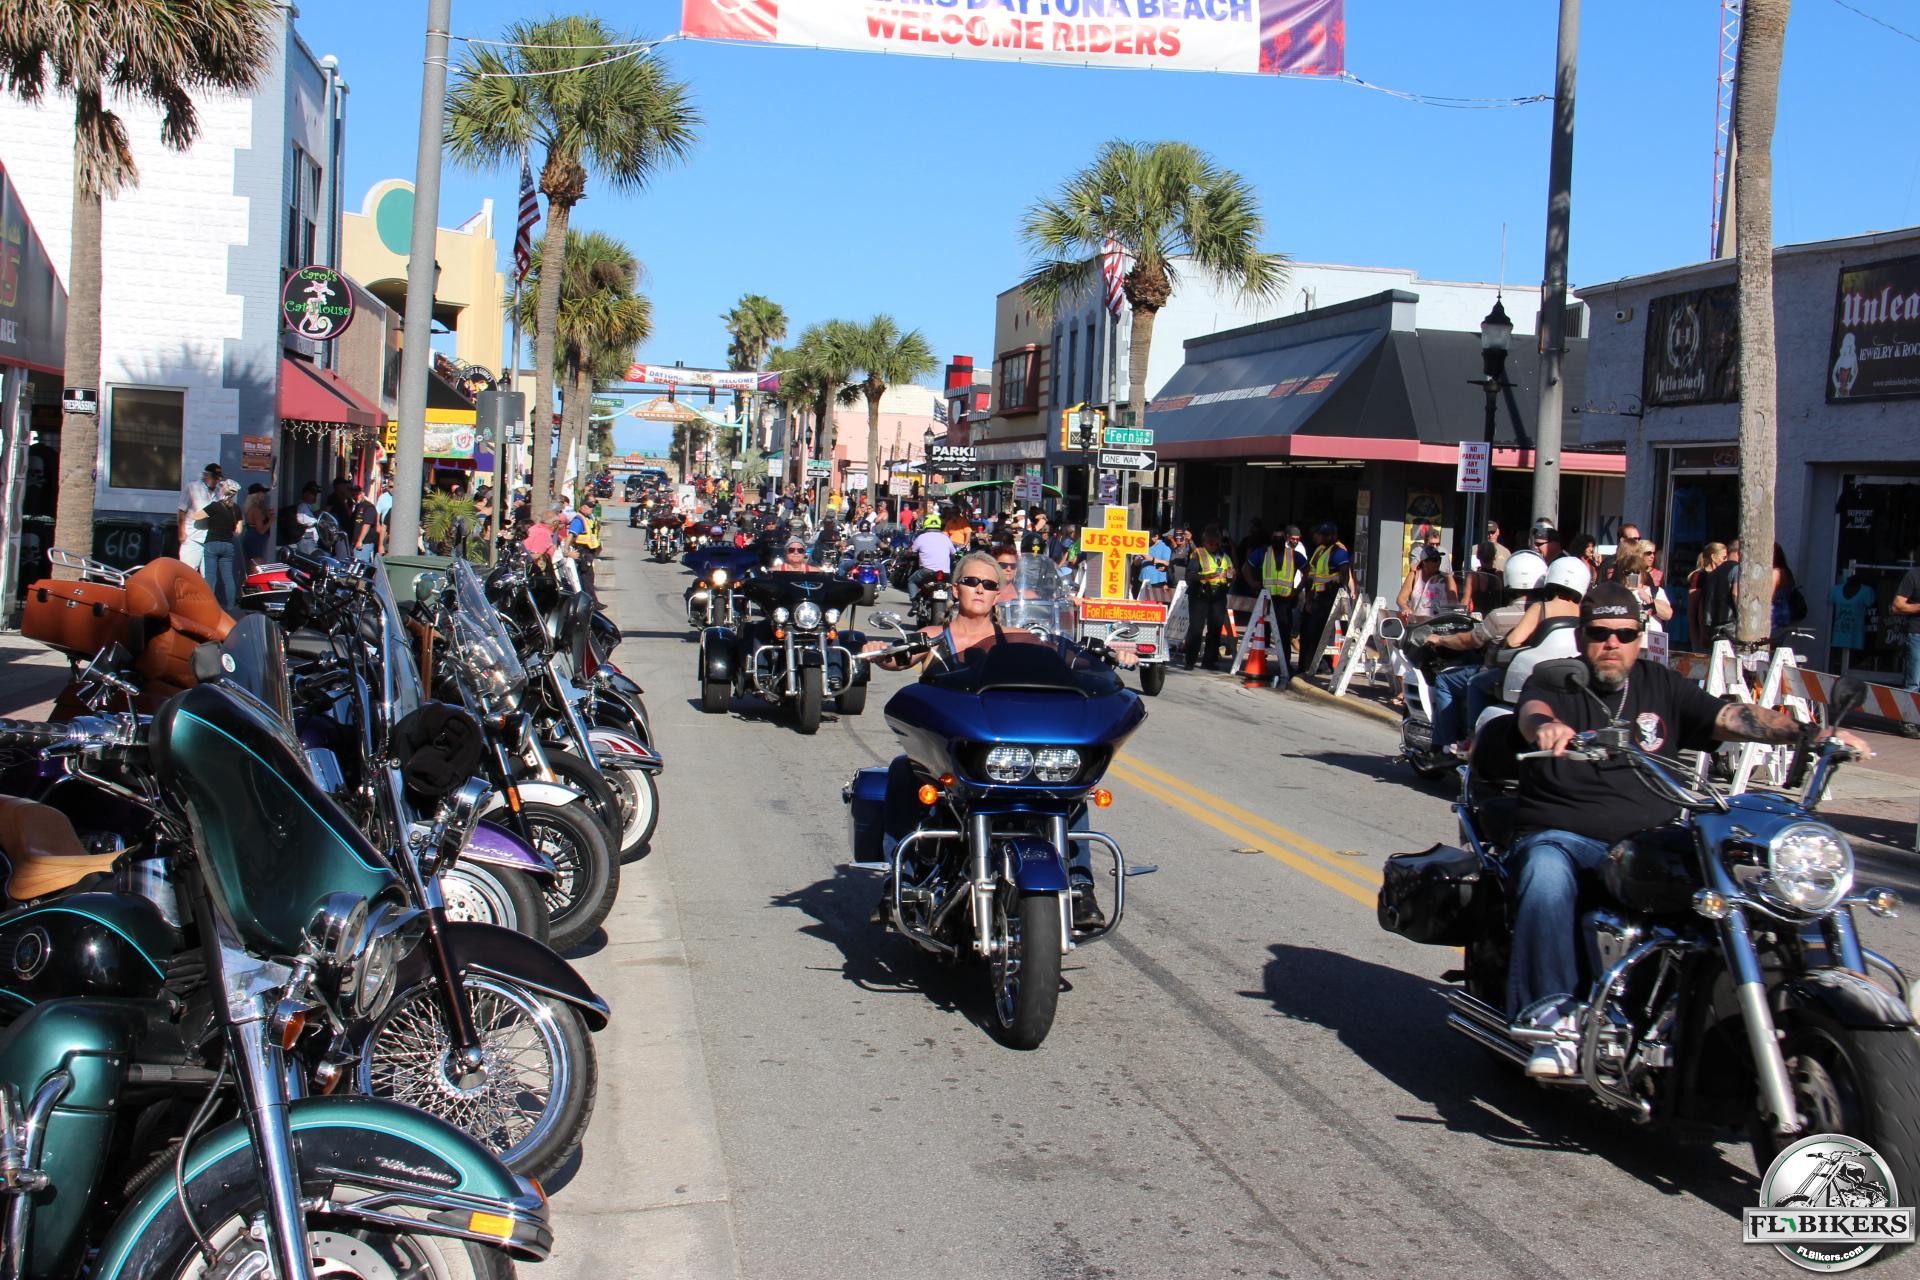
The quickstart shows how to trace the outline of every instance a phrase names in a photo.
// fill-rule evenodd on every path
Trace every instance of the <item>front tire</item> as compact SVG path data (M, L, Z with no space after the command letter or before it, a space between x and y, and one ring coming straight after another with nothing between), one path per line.
M1846 1027L1820 1010L1800 1008L1781 1016L1782 1048L1803 1127L1798 1135L1778 1136L1756 1116L1748 1125L1758 1174L1763 1176L1780 1150L1800 1136L1823 1133L1845 1134L1871 1146L1886 1164L1907 1204L1920 1189L1920 1036L1910 1027Z
M539 887L529 874L469 861L461 861L439 875L448 920L494 924L508 928L545 943L549 937L548 910Z
M445 1012L445 995L435 981L421 983L393 1000L363 1041L356 1076L359 1092L406 1103L460 1128L496 1154L518 1175L544 1179L562 1166L580 1146L593 1111L597 1087L597 1061L581 1014L569 1005L540 997L510 982L489 977L461 975L488 1066L486 1077L478 1086L463 1087L449 1076L450 1041Z
M587 801L616 855L624 858L630 851L627 841L625 815L618 795L602 771L570 751L556 748L547 752L549 766L561 783L582 796Z
M994 956L989 965L1000 1042L1009 1047L1024 1050L1036 1049L1045 1039L1054 1020L1060 987L1061 955L1061 895L1052 892L1020 893L1010 911L1007 900L1018 892L1004 881L995 894L993 910Z
M817 732L821 719L823 700L823 671L817 667L806 667L799 672L799 687L795 709L796 727L801 734L811 735Z
M618 891L619 864L597 823L583 801L561 806L524 802L522 809L533 845L556 863L558 874L553 884L542 888L550 919L549 946L563 953L588 939L609 914Z
M618 800L624 823L622 846L622 862L633 861L646 853L657 826L659 813L657 788L652 775L642 770L603 766L603 774Z
M1142 694L1146 696L1158 696L1163 689L1166 679L1166 663L1154 663L1141 666L1139 673Z

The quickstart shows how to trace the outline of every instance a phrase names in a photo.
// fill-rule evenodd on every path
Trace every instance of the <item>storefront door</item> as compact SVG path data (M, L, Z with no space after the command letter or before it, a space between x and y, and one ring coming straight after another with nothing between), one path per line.
M1890 605L1902 578L1920 556L1920 474L1861 474L1844 476L1838 507L1837 563L1834 579L1843 592L1856 580L1873 591L1874 599L1868 614L1864 647L1851 652L1848 667L1869 679L1897 684L1903 681L1907 627L1914 624L1891 614ZM1831 609L1833 601L1808 601L1818 615Z
M1737 536L1740 525L1737 446L1694 446L1659 451L1657 456L1661 472L1664 535L1659 540L1668 596L1674 608L1674 618L1667 628L1675 648L1695 648L1687 626L1688 579L1705 544L1726 541Z

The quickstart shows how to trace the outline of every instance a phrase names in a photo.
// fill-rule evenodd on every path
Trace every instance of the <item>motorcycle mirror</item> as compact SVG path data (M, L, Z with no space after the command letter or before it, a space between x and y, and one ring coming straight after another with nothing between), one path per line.
M897 629L901 627L903 622L901 615L893 611L877 611L869 615L870 621L880 626Z
M1865 683L1853 676L1847 675L1836 681L1828 703L1829 723L1831 727L1838 727L1844 719L1856 711L1864 704L1867 692Z
M478 823L486 801L491 792L489 784L482 778L475 777L469 779L441 802L436 818L438 837L436 844L437 866L443 868L452 864L464 847Z
M234 661L227 656L219 642L210 641L197 646L190 655L190 668L197 683L210 683L224 678L234 671Z
M1591 676L1584 661L1579 659L1558 659L1538 664L1533 673L1533 678L1538 679L1549 688L1559 692L1571 692L1588 689Z
M447 590L450 582L449 575L439 571L424 571L417 575L414 584L414 598L416 603L425 606L431 606Z
M1129 640L1139 636L1139 626L1130 624L1118 628L1109 635L1108 640Z
M1395 617L1390 617L1382 620L1378 623L1377 632L1380 638L1390 643L1397 643L1403 639L1407 630L1406 624L1402 619Z

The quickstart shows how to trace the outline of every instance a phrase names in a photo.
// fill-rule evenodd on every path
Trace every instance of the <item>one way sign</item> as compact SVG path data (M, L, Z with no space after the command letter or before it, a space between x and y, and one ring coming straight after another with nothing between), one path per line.
M1136 450L1126 451L1102 450L1097 453L1097 468L1113 470L1153 470L1157 463L1157 452L1150 450Z

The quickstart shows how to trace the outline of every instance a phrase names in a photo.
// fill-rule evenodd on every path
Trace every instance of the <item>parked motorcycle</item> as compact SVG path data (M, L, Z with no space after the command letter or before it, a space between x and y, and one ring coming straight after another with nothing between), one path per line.
M1852 847L1815 813L1838 767L1855 753L1837 740L1802 741L1788 775L1798 797L1757 792L1726 797L1681 764L1638 747L1632 724L1580 734L1569 756L1626 767L1682 816L1616 844L1601 870L1607 900L1587 903L1578 930L1589 985L1569 1029L1515 1029L1503 1007L1512 945L1514 882L1521 868L1509 861L1519 761L1545 754L1525 751L1510 718L1478 738L1457 805L1462 844L1389 857L1379 900L1380 925L1415 941L1465 950L1462 986L1446 989L1447 1024L1502 1059L1525 1065L1537 1044L1561 1039L1578 1054L1579 1073L1552 1081L1579 1089L1637 1121L1713 1135L1746 1134L1761 1170L1790 1142L1805 1134L1841 1133L1878 1149L1903 1187L1920 1184L1920 1048L1909 981L1893 963L1860 945L1852 912L1859 905L1882 917L1896 914L1900 896L1888 889L1855 890ZM1538 668L1535 675L1569 691L1588 689L1585 663L1562 659ZM1865 686L1849 678L1839 681L1829 706L1835 725L1862 704Z
M1 1253L16 1274L135 1278L272 1274L298 1280L325 1274L504 1275L510 1255L539 1261L551 1246L543 1196L467 1135L428 1113L376 1097L299 1097L290 1061L303 1038L382 1013L394 997L394 978L424 942L421 913L396 901L394 873L313 779L285 725L259 700L215 680L172 697L149 725L128 716L53 724L0 721L0 745L72 754L89 769L129 763L154 777L155 814L180 862L178 906L204 944L193 952L199 977L169 962L170 998L92 996L38 1003L11 1026L0 1058ZM164 933L121 934L121 957L131 964L168 962ZM433 838L458 845L458 827L440 823ZM79 953L47 962L85 967Z
M889 727L902 739L907 785L917 788L919 820L889 852L883 838L889 769L861 769L842 795L849 806L853 864L886 873L877 918L921 949L946 959L977 957L987 966L997 1036L1009 1046L1031 1050L1044 1041L1055 1019L1063 955L1116 930L1124 916L1127 878L1156 868L1129 868L1113 837L1085 828L1090 807L1106 807L1112 796L1097 784L1114 754L1147 717L1139 695L1122 685L1103 646L1080 647L1064 636L1007 631L1000 638L971 648L898 691L885 707ZM1108 913L1098 909L1090 866L1093 847L1111 857ZM912 635L892 652L926 648L926 640ZM881 625L900 626L898 615L880 615Z

